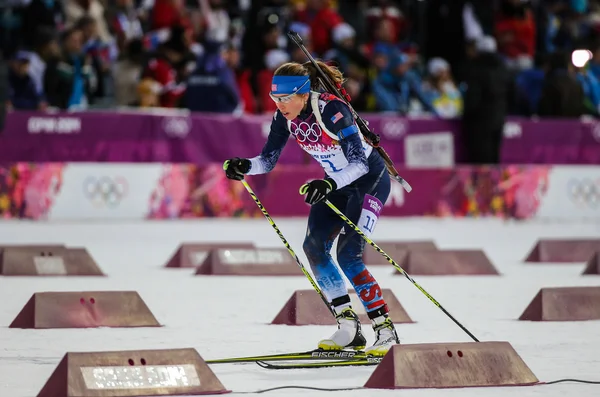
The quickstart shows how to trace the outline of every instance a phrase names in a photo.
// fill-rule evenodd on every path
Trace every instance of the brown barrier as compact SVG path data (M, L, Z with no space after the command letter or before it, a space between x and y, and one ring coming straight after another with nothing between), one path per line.
M205 395L229 393L223 385L194 348L157 350L67 353L63 357L39 393L36 397L114 397L139 396Z
M303 276L302 272L295 261L286 249L240 248L234 249L213 249L202 264L197 267L195 275L231 275L254 276Z
M0 250L9 249L20 248L24 248L40 250L45 251L43 250L48 250L63 249L67 248L65 245L61 244L16 244L12 245L0 245Z
M398 263L401 263L404 259L407 253L413 251L434 251L439 250L433 240L424 240L422 241L389 241L377 242L377 245L387 254ZM389 263L385 258L385 257L368 244L365 244L363 259L365 263L370 266L377 265L389 265Z
M365 388L386 389L421 388L441 388L532 385L540 382L508 342L467 342L465 343L441 343L394 345L371 375L364 386Z
M596 275L600 274L600 251L598 251L594 253L594 254L588 261L584 270L582 274L585 275Z
M542 288L533 299L518 320L541 321L575 321L596 320L600 319L600 287L557 287L553 288Z
M336 325L335 319L330 312L315 290L297 290L292 295L271 323L273 324L300 325ZM390 316L395 323L413 323L413 321L390 289L383 289L382 294L387 304L390 311ZM370 326L371 323L369 319L362 303L354 291L350 289L349 293L351 300L353 309L357 312L362 323Z
M69 248L57 246L23 246L19 247L7 247L2 249L0 253L0 274L7 276L102 276L104 275L94 260L85 248Z
M549 262L568 263L587 262L596 251L600 251L600 239L540 239L526 257L525 262Z
M410 275L499 275L498 271L490 261L486 254L481 250L440 250L438 251L416 251L408 253L404 259L399 265ZM401 274L397 269L394 273Z
M84 328L107 327L156 327L160 325L138 293L134 291L87 291L85 292L49 292L35 293L26 304L10 325L9 328L34 328L38 329L57 328Z
M204 262L212 249L225 248L254 248L254 244L251 242L217 242L213 243L182 243L168 261L165 267L170 268L195 268Z

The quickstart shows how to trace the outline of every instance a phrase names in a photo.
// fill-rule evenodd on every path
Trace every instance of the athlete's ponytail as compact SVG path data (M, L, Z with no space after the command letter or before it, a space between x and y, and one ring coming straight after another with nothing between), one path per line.
M274 73L275 76L309 76L310 78L311 89L315 91L327 91L327 87L321 82L321 78L315 66L310 61L303 64L292 62L281 65ZM339 84L343 84L344 80L343 74L336 67L330 66L321 61L316 61L321 70L322 70L335 85Z
M330 66L323 62L317 60L316 62L319 67L330 80L337 86L343 84L344 78L342 72L338 69L336 67ZM311 88L316 91L327 91L327 87L320 81L322 80L316 67L309 61L304 63L303 66L308 70L311 82Z

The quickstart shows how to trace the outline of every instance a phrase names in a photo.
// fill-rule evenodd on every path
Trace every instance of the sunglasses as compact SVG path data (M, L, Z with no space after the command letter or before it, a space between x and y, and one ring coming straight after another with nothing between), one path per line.
M276 103L289 103L299 90L301 90L308 82L309 84L309 80L307 80L303 85L298 88L295 92L288 95L282 96L274 96L270 91L269 95L272 100Z

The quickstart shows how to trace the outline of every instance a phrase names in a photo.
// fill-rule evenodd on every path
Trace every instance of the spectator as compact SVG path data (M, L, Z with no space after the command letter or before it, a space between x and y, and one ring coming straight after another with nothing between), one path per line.
M37 31L44 28L56 31L60 31L64 28L65 20L65 16L61 0L33 0L22 10L22 22L21 29L24 48L32 48L35 44Z
M105 10L100 0L65 0L65 5L66 23L67 27L72 27L76 25L82 17L87 16L95 20L97 25L98 35L101 41L105 43L111 42L112 38L109 32L108 25L104 16Z
M404 32L407 27L407 22L401 10L390 0L374 0L368 9L366 14L367 20L367 29L369 33L369 39L374 39L373 34L382 21L388 21L390 29L389 33L396 44L400 37L404 35Z
M29 58L27 54L20 52L10 61L9 80L9 92L8 107L20 110L45 110L47 105L42 96L37 89L34 81L28 73L29 65Z
M306 24L310 27L314 51L321 56L332 46L331 37L331 30L337 25L343 22L342 18L339 15L334 9L330 7L328 0L306 0L306 7L296 12L293 19L298 22Z
M24 51L27 55L29 59L29 74L34 82L38 93L43 96L44 94L44 77L47 63L56 60L60 57L61 51L56 33L53 29L41 27L37 29L32 50L33 51Z
M538 105L542 90L545 72L545 65L546 63L545 58L541 66L523 70L516 74L514 83L515 89L515 98L513 113L511 114L526 116L531 116L537 113Z
M240 99L242 103L242 109L243 113L250 114L256 113L256 99L250 83L251 74L249 70L242 68L239 61L235 68L236 80L237 86L239 90L240 95Z
M352 64L360 68L365 70L369 68L369 59L362 53L361 53L355 40L355 30L349 25L345 23L340 23L332 31L332 37L333 45L331 49L324 54L324 59L335 60L339 69L344 75L348 74Z
M493 36L495 28L495 7L490 5L490 0L467 0L462 11L462 16L464 28L464 37L467 42L475 41L484 36Z
M250 84L256 98L256 113L264 113L271 105L272 100L264 101L262 100L260 94L262 87L259 81L261 71L266 69L265 61L267 52L271 50L280 48L281 28L276 24L266 23L261 29L262 34L260 42L255 47L255 49L249 49L253 54L250 58L252 63L254 64L248 65L251 71L250 80ZM305 55L302 62L306 61Z
M150 19L150 29L153 30L170 29L176 26L187 26L187 20L185 16L184 0L155 0Z
M290 24L289 29L294 31L299 34L302 39L305 49L314 57L318 57L314 50L310 33L310 28L308 25L296 22ZM291 39L288 43L287 51L290 55L290 61L292 62L303 63L307 61L307 57L299 46L297 46ZM328 59L326 54L323 59Z
M408 56L402 52L399 46L395 41L395 37L392 34L392 23L388 20L383 19L374 33L374 40L369 43L366 48L367 55L370 56L374 53L376 46L379 53L384 52L390 61L389 68L393 68L397 64L409 60Z
M597 43L592 46L591 50L592 54L592 58L588 63L588 68L591 73L598 79L600 79L600 44Z
M563 25L562 17L563 11L569 7L563 0L546 0L543 5L537 7L535 15L536 23L536 43L537 50L544 55L552 53L558 50L557 46L562 46L563 39L566 38L565 29L560 27Z
M115 100L117 105L122 106L135 106L136 102L139 97L136 93L142 72L144 61L143 43L139 39L129 42L125 52L124 59L119 60L115 65L113 69L113 73L115 80ZM147 83L142 89L148 88Z
M590 70L584 66L585 67L575 68L576 76L583 89L584 95L584 105L586 109L586 114L597 116L600 115L600 82Z
M574 67L570 61L568 55L564 53L555 53L550 58L549 67L545 75L538 110L538 115L544 117L570 118L579 117L585 114L584 99L585 101L584 91L575 74Z
M496 35L499 53L505 57L507 64L510 69L516 69L520 70L532 67L535 53L536 41L536 27L532 11L527 3L520 0L502 0L500 13L496 26Z
M30 0L5 0L5 6L1 8L0 29L0 51L5 55L7 59L19 49L23 47L21 20L19 11L28 4ZM8 73L6 68L5 67L6 73Z
M341 23L334 28L332 32L332 38L334 43L334 47L326 53L324 58L335 62L346 78L345 87L351 98L351 103L356 110L366 110L368 106L368 96L367 92L370 88L369 73L371 69L371 64L369 59L360 51L357 43L354 29L349 25L345 23Z
M370 39L368 35L370 34L368 24L369 7L371 6L370 1L364 0L343 0L343 6L338 5L337 10L342 20L352 26L356 33L356 39L357 43L367 43Z
M197 68L188 80L188 88L185 95L185 103L187 108L194 111L221 113L233 113L240 104L240 96L236 81L234 69L237 65L239 59L239 55L236 48L232 46L222 46L216 45L209 47L207 45L207 50L197 64Z
M465 26L463 20L463 15L465 0L427 0L423 6L426 20L426 24L423 28L424 32L423 43L421 52L426 59L431 59L437 57L444 59L449 63L451 68L455 73L461 69L460 66L465 58L465 53L464 49L466 44L465 33ZM486 6L489 7L490 0L487 0Z
M280 49L272 49L265 54L265 60L266 68L259 72L258 81L259 85L258 98L263 105L262 110L263 113L273 113L277 110L277 106L270 98L269 94L271 90L271 83L275 70L284 63L289 62L290 58L288 53ZM306 62L305 58L304 62Z
M398 112L402 110L402 106L399 96L400 98L401 93L395 83L395 79L389 71L391 62L389 58L389 54L380 47L375 47L372 53L372 57L376 76L372 81L373 92L377 106L377 110L385 112Z
M91 58L83 53L83 34L81 30L74 28L66 30L63 34L61 56L52 60L48 63L44 77L44 89L49 105L63 109L83 109L87 108L92 99L91 93L95 88L96 82L96 78L93 71Z
M252 113L270 112L274 106L258 82L273 71L267 63L283 58L302 63L307 61L306 55L284 34L289 28L299 33L307 49L313 56L335 64L344 72L346 79L344 86L354 107L361 111L391 111L406 115L414 115L420 101L428 111L443 117L460 114L455 88L450 96L441 87L450 88L445 65L440 78L427 76L426 62L439 57L446 62L454 80L460 82L477 77L465 76L469 68L465 57L468 40L475 42L485 35L496 37L499 51L511 69L507 87L515 86L516 92L508 91L508 112L529 116L537 112L546 70L534 64L547 55L559 51L570 52L578 48L590 48L595 56L586 69L572 70L584 92L585 112L595 114L600 103L600 57L595 37L600 31L600 0L430 0L423 2L380 0L246 0L240 2L221 0L9 0L0 21L0 41L11 59L18 50L28 50L29 72L36 85L38 94L44 95L43 77L48 66L67 65L65 51L57 51L58 43L50 37L66 28L83 31L83 50L94 72L84 78L85 96L93 107L139 103L134 87L146 89L148 99L156 86L160 86L158 101L168 107L186 105L179 101L192 72L198 71L197 62L218 59L234 74L239 106L233 108ZM139 52L129 57L130 42L142 43L153 61L141 70ZM206 47L226 44L231 49L207 57ZM183 28L181 51L176 49L177 38L171 40L172 30ZM53 102L67 94L59 90L47 98Z
M177 73L177 68L184 59L189 50L184 35L184 28L180 26L176 26L171 29L171 33L169 38L166 42L161 44L158 51L151 57L142 74L142 78L148 78L158 83L160 90L160 105L163 107L174 108L179 106L179 102L185 91L185 82L181 80Z
M471 60L467 65L466 78L464 82L466 87L464 95L463 128L467 154L469 162L475 164L498 164L500 157L500 148L503 128L507 112L507 87L509 83L508 71L502 59L497 53L496 40L489 36L484 36L476 42L475 46L468 54Z
M108 84L110 80L111 65L116 59L116 48L107 43L101 41L99 34L97 21L89 16L84 16L77 22L76 27L83 33L83 54L91 59L91 65L94 71L97 81L96 87L92 94L94 98L102 98L106 96L109 89Z
M424 93L427 100L431 102L440 117L445 118L455 118L461 115L463 106L461 93L456 86L452 77L449 64L444 60L440 58L434 58L429 61L428 66L429 77L424 83Z
M8 94L9 89L8 74L8 68L4 59L0 51L0 134L4 129L7 110Z
M258 71L264 69L264 54L270 49L279 47L279 38L281 34L281 27L279 26L286 14L285 7L287 0L252 0L251 7L246 16L245 27L245 31L242 41L242 57L245 67L251 71L252 79L251 84L255 93L257 91L256 78ZM267 33L273 30L277 30L267 39Z
M229 38L231 23L228 13L225 9L223 0L199 0L201 11L205 19L206 25L205 39L213 43L224 44Z
M422 90L422 83L419 75L413 68L417 57L403 53L390 35L391 27L391 22L383 19L376 33L376 39L372 44L370 52L373 59L377 59L376 64L376 74L372 86L378 111L395 111L405 115L409 113L411 105L411 96L416 97L421 104L430 112L436 115L436 111L431 103L427 101Z
M160 84L150 78L143 78L137 86L136 95L138 99L136 104L141 108L145 108L160 107L160 90L161 92Z
M115 0L115 6L109 11L109 16L107 20L116 40L116 44L120 54L126 51L129 43L133 40L142 38L144 34L142 26L142 22L138 12L134 6L134 0Z

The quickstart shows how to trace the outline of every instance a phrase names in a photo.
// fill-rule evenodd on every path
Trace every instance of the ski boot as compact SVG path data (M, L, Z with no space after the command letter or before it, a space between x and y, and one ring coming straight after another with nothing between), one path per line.
M387 315L383 321L377 324L373 319L373 326L376 336L376 340L373 345L365 349L365 353L377 356L384 356L390 350L393 345L401 343L399 339L392 320Z
M361 331L361 326L357 313L350 307L345 307L340 313L335 316L338 324L338 329L330 338L319 341L318 348L325 350L341 350L346 349L361 350L365 348L366 344L366 340Z

